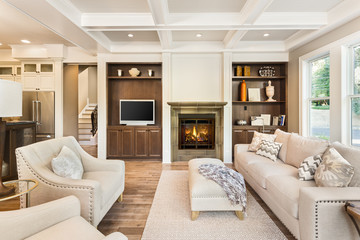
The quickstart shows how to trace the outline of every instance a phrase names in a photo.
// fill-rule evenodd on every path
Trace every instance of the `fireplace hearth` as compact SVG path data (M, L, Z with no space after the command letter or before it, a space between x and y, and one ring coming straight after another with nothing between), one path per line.
M189 115L185 114L179 116L179 144L178 149L214 149L215 143L215 115L212 114L208 115L198 114L200 115Z

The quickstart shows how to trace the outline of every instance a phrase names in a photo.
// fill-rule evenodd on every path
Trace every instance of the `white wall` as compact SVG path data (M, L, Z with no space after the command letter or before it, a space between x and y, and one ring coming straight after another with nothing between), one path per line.
M96 104L97 102L97 66L91 66L89 67L88 68L88 93L89 103Z
M223 97L222 88L223 90L222 77L223 79L222 70L222 54L172 54L171 67L171 101L222 101Z
M87 68L83 69L84 68L79 67L78 84L78 113L80 113L87 104L87 100L89 95L88 89L89 91L89 81L88 83L89 75L89 69Z

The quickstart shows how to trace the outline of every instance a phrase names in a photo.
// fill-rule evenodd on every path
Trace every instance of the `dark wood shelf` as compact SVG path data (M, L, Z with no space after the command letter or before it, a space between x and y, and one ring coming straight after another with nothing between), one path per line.
M156 77L142 76L137 77L125 76L108 76L108 79L112 79L127 80L131 79L132 80L136 79L141 80L147 80L145 79L154 80L159 80L163 79L160 77Z
M246 125L233 125L233 129L249 129L258 128L262 128L262 126L258 126ZM284 126L278 125L264 125L264 129L275 129L279 128L282 129L286 128L285 124Z
M249 104L247 103L252 104L270 104L283 103L287 103L284 101L232 101L232 103L239 104Z
M269 77L255 76L234 76L232 77L233 81L238 81L247 79L248 80L252 80L250 79L257 80L265 80L269 79L276 80L282 80L286 79L286 76L273 76Z

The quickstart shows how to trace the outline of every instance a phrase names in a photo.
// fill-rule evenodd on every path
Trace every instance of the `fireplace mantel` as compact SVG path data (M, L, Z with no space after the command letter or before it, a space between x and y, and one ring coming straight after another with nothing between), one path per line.
M224 106L228 103L226 102L209 102L201 101L198 101L194 102L167 102L167 104L174 107L179 106L196 106L213 107Z

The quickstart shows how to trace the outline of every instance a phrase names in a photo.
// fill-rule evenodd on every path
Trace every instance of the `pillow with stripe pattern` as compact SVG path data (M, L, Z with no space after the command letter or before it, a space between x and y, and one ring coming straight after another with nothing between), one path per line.
M276 161L280 150L282 145L282 143L272 142L273 141L262 140L262 141L259 148L256 153L258 155L266 157L270 159L275 162Z
M317 169L322 161L322 159L320 155L315 155L317 156L312 156L305 158L303 162L301 164L298 170L299 178L299 180L306 181L315 179L314 178L314 176Z

